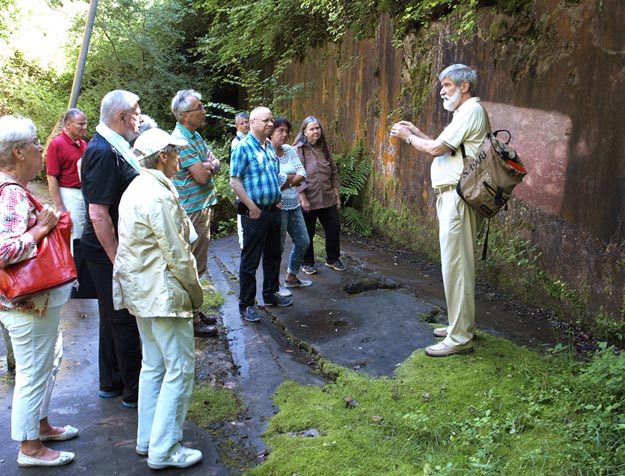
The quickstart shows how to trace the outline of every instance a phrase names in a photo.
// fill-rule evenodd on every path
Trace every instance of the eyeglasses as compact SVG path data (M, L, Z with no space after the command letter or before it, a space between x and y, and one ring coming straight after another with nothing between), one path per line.
M29 144L33 144L37 149L43 150L43 145L42 147L41 143L37 137L33 138L35 139L31 139L18 142L17 145L20 146L24 147Z
M280 134L289 135L292 133L286 128L280 128L280 127L275 129L275 133L276 132Z
M201 102L198 107L194 109L183 111L182 112L184 113L188 113L203 110L205 110L205 107Z

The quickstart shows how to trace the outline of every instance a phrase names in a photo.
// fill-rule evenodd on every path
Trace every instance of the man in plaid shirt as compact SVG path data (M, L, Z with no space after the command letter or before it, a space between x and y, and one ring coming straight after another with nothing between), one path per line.
M243 232L243 247L241 253L239 276L240 287L239 308L241 316L247 321L256 322L260 320L258 313L254 305L256 293L256 272L262 256L263 262L263 300L265 305L287 306L292 304L292 299L278 295L279 271L281 256L280 229L281 225L281 216L279 205L281 200L280 187L286 180L286 176L279 173L279 164L274 150L268 138L273 130L273 118L270 109L263 107L258 107L250 113L250 132L232 152L230 185L241 202L240 210Z

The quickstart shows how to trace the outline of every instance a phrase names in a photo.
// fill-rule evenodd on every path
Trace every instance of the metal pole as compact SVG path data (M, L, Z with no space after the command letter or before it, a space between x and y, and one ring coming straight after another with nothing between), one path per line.
M68 109L76 107L78 98L88 51L93 26L95 19L98 2L98 0L91 0L90 5L89 15L88 17L78 62L72 86L71 94L68 106Z

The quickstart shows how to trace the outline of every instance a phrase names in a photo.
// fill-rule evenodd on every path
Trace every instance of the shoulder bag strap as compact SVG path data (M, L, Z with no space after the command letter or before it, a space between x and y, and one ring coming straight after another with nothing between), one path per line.
M484 107L480 104L480 106L483 110L486 118L487 132L487 136L486 136L489 141L492 134L492 130L488 114ZM466 152L464 147L464 143L460 144L461 153L462 153L463 160L466 160Z
M21 188L25 191L28 198L35 207L37 211L40 211L43 207L43 205L31 194L29 190L22 185L17 182L6 182L0 185L0 193L5 186L10 185L16 185Z

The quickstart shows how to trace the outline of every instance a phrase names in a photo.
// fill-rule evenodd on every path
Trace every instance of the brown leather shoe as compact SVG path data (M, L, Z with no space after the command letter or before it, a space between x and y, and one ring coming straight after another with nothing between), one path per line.
M208 316L204 313L201 310L197 313L199 314L199 318L204 324L209 325L215 325L217 322L217 318L214 316Z
M218 332L217 327L213 325L207 325L202 322L199 317L194 317L193 320L194 337L205 337L216 336Z

